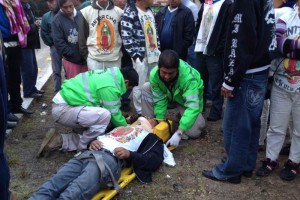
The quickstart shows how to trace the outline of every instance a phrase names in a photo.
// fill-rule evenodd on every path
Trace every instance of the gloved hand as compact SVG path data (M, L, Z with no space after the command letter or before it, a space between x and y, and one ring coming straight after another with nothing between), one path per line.
M173 146L177 147L178 146L181 139L182 133L182 131L181 130L177 130L167 142L166 145L169 146Z

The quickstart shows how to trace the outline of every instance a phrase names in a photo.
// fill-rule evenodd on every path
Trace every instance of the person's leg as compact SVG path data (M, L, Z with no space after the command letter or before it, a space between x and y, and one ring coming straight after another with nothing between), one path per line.
M264 99L263 112L262 110L261 121L261 126L260 133L259 144L260 146L264 146L265 144L266 135L268 127L269 111L270 105L270 101L271 100L267 99L265 101Z
M266 157L270 159L275 162L278 158L279 154L284 142L285 138L291 111L291 110L295 108L292 108L292 104L289 93L280 88L274 84L273 84L270 102L270 125L267 134Z
M119 60L113 61L99 61L92 59L88 57L87 60L87 64L88 70L106 69L108 68L115 67L121 68L121 58L117 59Z
M4 148L4 142L6 133L7 117L8 112L7 111L7 92L4 68L1 56L0 57L0 178L0 199L4 200L8 199L9 194L9 183L10 177L9 170L3 150Z
M35 86L36 85L37 77L37 67L35 54L34 49L26 49L26 48L21 50L22 54L20 69L21 69L22 82L23 86L23 95L26 96L34 94L37 90Z
M82 170L80 175L69 184L68 188L62 192L58 199L92 199L92 196L96 194L100 189L100 187L106 184L111 181L110 175L106 169L103 175L102 173L103 180L100 181L101 173L95 159L90 159L86 162L88 162ZM117 160L114 156L103 151L98 151L94 153L100 154L105 162L110 168L115 177L116 180L118 180L120 176L121 170L121 162ZM92 151L88 151L89 154Z
M39 188L38 191L33 194L29 199L32 200L38 200L45 199L43 200L52 199L57 199L64 190L69 187L69 184L74 180L79 177L82 172L85 168L88 163L88 160L79 160L75 158L73 158L63 165L58 171L55 175L54 175ZM73 199L77 199L75 198L70 198Z
M289 159L295 163L300 163L300 125L299 121L300 117L300 95L296 93L294 94L292 94L293 105L292 106L292 111L293 128L291 131L291 136L292 134L291 141L291 145Z
M62 79L61 75L62 67L62 56L58 54L58 53L55 47L53 45L50 49L51 60L52 64L53 75L54 83L54 92L56 93L60 90L61 86Z
M206 60L204 55L202 54L204 53L196 53L196 56L198 63L194 68L198 70L201 76L201 78L203 81L204 88L203 95L203 112L205 111L205 107L207 99L208 91L209 74L208 73Z
M71 62L63 58L62 61L63 66L66 72L67 77L65 78L69 79L74 77L83 71L81 68L82 68L82 66Z
M202 131L202 130L205 126L205 121L203 117L202 113L199 113L199 114L194 124L190 130L186 131L185 135L186 134L189 138L195 139L199 137L201 135ZM180 105L178 105L177 108L181 115L182 116L186 108L184 106Z
M10 96L9 106L11 111L13 112L21 108L23 100L22 100L20 87L21 81L20 68L21 60L22 56L20 47L8 47L10 48L5 48L7 58L6 60L8 68L7 72L7 82L8 92Z
M154 115L153 100L150 86L150 82L146 82L142 87L142 95L141 99L142 105L142 115L145 116L152 118L154 117Z
M224 139L227 156L225 163L220 164L213 169L213 175L221 179L241 175L245 171L253 171L255 167L257 155L260 124L260 120L266 87L267 73L262 75L245 75L240 87L235 89L233 93L234 97L228 99L225 114L226 119L224 119ZM229 119L226 117L232 117Z
M209 76L209 82L211 86L211 95L210 95L212 102L212 104L209 115L207 118L208 120L215 121L221 119L222 115L223 105L224 99L222 95L221 94L221 89L224 77L223 65L223 61L222 56L204 56L207 61L207 69Z

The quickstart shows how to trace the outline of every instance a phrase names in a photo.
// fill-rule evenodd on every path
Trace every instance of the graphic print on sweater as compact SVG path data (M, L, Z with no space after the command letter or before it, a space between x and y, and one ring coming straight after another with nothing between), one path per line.
M115 36L115 32L114 27L108 19L103 18L98 24L96 28L97 34L97 44L98 50L100 54L108 54L112 53L113 49L115 45L115 39L114 41Z

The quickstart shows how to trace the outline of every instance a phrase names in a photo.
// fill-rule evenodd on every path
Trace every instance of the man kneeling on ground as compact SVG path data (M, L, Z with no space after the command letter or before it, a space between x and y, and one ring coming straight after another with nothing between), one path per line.
M152 181L152 173L159 168L163 161L164 151L163 141L154 134L150 133L156 124L155 120L148 120L139 117L137 125L125 126L116 128L107 134L100 136L89 145L89 150L85 151L68 161L57 173L41 186L37 192L33 194L30 200L51 199L91 199L99 190L105 186L111 187L113 185L115 189L119 188L117 181L120 177L122 167L128 166L132 165L134 171L141 182L148 183Z
M132 68L121 68L123 69L115 67L104 70L98 70L82 73L71 79L65 80L60 91L53 97L52 113L54 120L61 124L77 130L83 134L59 134L52 130L48 132L37 155L39 156L43 153L51 151L55 149L70 151L86 149L88 143L104 133L110 121L114 127L123 126L127 125L126 119L125 119L120 110L120 97L125 93L127 89L131 89L138 84L138 76L136 71Z

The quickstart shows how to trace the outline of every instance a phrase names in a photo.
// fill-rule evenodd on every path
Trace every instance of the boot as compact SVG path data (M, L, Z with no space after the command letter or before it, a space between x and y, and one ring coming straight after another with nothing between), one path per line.
M60 148L61 148L63 142L62 140L62 136L56 132L57 131L53 128L51 128L46 134L45 138L44 139L38 152L37 157L42 157L44 155L49 155L49 153Z

